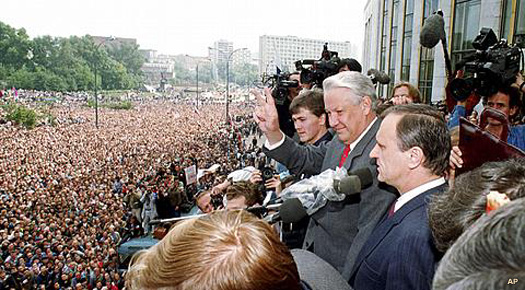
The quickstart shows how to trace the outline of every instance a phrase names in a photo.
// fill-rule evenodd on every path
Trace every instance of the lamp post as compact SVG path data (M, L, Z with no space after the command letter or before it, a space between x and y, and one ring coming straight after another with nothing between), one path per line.
M94 60L94 87L95 107L95 119L96 127L98 130L98 104L97 85L97 60ZM98 51L101 45L105 44L107 41L111 41L115 40L115 37L111 36L110 37L105 39L95 46L95 54L98 54Z
M186 54L186 57L193 59L196 64L196 107L198 110L199 100L199 60L194 57L191 56ZM210 60L209 58L205 60Z
M229 55L227 59L226 66L226 82L227 80L226 89L226 121L228 124L229 120L229 77L229 63L234 53L241 50L245 50L248 48L239 48L234 50L229 54Z

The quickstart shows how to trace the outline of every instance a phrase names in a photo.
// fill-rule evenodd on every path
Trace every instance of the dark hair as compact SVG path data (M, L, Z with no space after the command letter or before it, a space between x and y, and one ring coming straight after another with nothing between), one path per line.
M424 166L432 171L433 174L443 176L447 170L451 147L451 140L445 120L440 112L428 105L411 103L411 104L393 106L384 111L381 115L382 119L389 114L403 115L396 127L396 134L398 141L399 150L406 151L415 146L421 148L425 156Z
M313 114L318 117L322 116L325 112L325 108L323 96L323 92L318 89L314 89L310 90L304 90L295 98L292 101L289 108L291 115L299 113L300 109L303 108L310 111Z
M262 204L264 199L262 195L258 190L256 185L250 182L246 181L240 181L234 183L227 188L225 196L227 200L230 200L242 196L244 196L246 200L246 205L250 207L256 204Z
M502 93L509 96L509 106L510 108L517 107L521 106L521 99L522 95L521 91L517 88L513 86L503 86L498 89L498 92Z
M517 289L515 284L509 284L509 279L517 279L518 283L525 281L525 237L523 229L525 222L525 199L521 198L505 205L489 214L482 217L464 232L447 252L440 263L435 275L432 289L436 290L447 289Z
M497 191L501 193L506 193L511 200L517 199L525 196L525 163L521 160L509 160L498 162L489 162L471 171L458 176L455 181L454 186L445 193L433 196L429 206L429 222L437 248L444 253L456 240L460 235L485 213L486 209L486 196L492 191Z
M361 73L362 73L362 67L360 63L356 60L352 58L342 58L338 66L337 71L338 71L345 66L347 66L348 67L350 71L355 71Z

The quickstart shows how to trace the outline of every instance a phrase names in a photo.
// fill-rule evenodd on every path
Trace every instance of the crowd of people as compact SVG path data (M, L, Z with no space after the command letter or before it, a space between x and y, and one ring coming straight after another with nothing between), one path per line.
M333 282L344 282L334 289L428 289L461 282L443 266L460 268L471 280L493 268L469 266L469 260L455 261L449 249L464 257L487 250L486 255L501 255L478 240L473 254L467 253L469 242L464 233L487 237L486 228L472 226L479 220L490 227L490 216L495 215L501 223L515 225L504 220L505 204L512 203L512 213L517 215L525 189L523 159L487 163L454 179L454 168L463 167L462 153L452 132L462 116L467 116L466 104L460 100L449 116L422 103L418 89L409 83L396 83L389 98L378 97L373 82L362 73L357 61L353 60L323 82L322 90L299 86L288 94L286 106L276 105L270 90L253 91L258 103L255 108L248 103L232 108L233 119L225 124L220 105L207 104L197 109L192 105L160 100L138 104L133 110L125 111L102 109L100 129L93 126L93 111L77 106L58 106L55 113L73 115L87 121L25 130L10 126L0 126L1 253L0 283L3 288L88 289L122 289L126 283L132 289L146 287L161 288L170 285L182 285L183 289L203 289L215 283L229 285L224 289L257 288L246 272L236 273L237 267L256 268L263 262L264 278L275 277L278 281L258 281L267 289L326 289L313 287L321 278L308 279L299 258L289 253L287 248L301 247L323 263L323 273L331 273ZM349 172L367 169L371 172L370 184L357 193L336 198L327 196L323 205L296 225L281 225L280 240L268 226L244 212L232 214L230 210L264 206L276 200L285 186L284 177L291 182L343 168ZM522 105L523 81L519 73L515 85L503 87L483 98L482 104L503 114L510 124L508 137L501 134L505 122L489 119L486 130L520 149L525 147L525 126L516 122ZM149 221L186 215L194 206L207 215L178 225L156 246L138 255L130 267L131 279L126 282L118 270L117 248L121 243L154 232ZM174 277L165 277L155 264L161 257L175 262L165 266L167 272L188 269ZM258 150L255 123L250 120L252 112L260 133L264 133L264 145ZM185 249L191 238L202 243L202 248ZM269 164L265 157L275 160L275 172L263 173ZM210 168L192 178L185 170ZM207 263L201 251L211 245L211 254ZM267 248L278 250L279 255L261 254ZM276 264L283 259L286 264L281 270ZM501 281L490 280L491 285L503 285ZM505 264L511 272L519 267ZM262 242L255 241L260 233Z
M247 107L232 107L232 114L240 116L232 127L224 123L223 107L208 105L197 111L191 106L162 102L150 102L142 105L138 104L131 110L100 109L100 127L95 128L93 110L83 106L56 106L52 112L58 116L67 114L87 120L82 123L67 123L54 126L43 126L28 130L13 126L0 125L0 265L0 289L123 289L123 276L117 270L117 247L127 239L149 233L146 218L150 219L177 216L190 210L193 205L192 197L197 189L194 184L187 184L183 170L194 163L200 168L208 168L215 164L221 165L216 175L239 168L244 151L241 135L250 132L251 125L246 116ZM215 181L214 175L205 175L199 186L211 186ZM172 206L166 210L161 208L167 198Z

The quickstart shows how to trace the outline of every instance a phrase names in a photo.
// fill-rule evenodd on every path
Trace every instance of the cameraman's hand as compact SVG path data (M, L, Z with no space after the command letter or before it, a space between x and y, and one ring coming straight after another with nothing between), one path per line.
M277 195L279 195L282 190L282 186L281 181L279 175L274 175L272 178L266 181L265 186L267 188L271 188L275 189Z
M278 112L277 111L274 100L269 89L265 87L264 92L265 96L261 95L261 93L257 90L250 91L256 96L258 103L257 107L255 108L254 117L255 120L261 130L265 135L270 145L277 143L283 138L283 135L279 128Z
M262 178L261 173L259 170L254 170L249 180L252 184L257 184L262 182Z

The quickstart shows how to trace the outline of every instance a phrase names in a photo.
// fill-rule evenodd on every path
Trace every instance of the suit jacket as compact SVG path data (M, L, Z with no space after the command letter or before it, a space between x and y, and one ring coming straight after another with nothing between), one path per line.
M392 217L388 218L386 214L371 235L359 254L351 275L350 284L355 290L370 289L376 290L387 289L393 289L397 290L408 289L422 290L431 288L435 267L441 256L434 246L431 231L428 223L427 204L431 195L436 194L445 190L446 184L433 188L417 196L399 209Z
M307 231L303 248L310 250L336 268L347 281L350 277L350 272L356 257L372 231L396 196L379 185L377 179L377 170L375 164L370 161L369 154L375 145L375 137L380 125L379 118L349 154L343 166L350 171L368 166L374 176L374 183L368 188L363 190L360 194L349 197L345 201L337 202L329 201L326 206L322 208L312 215ZM282 163L292 172L299 175L303 173L312 175L316 175L327 169L335 169L339 164L345 146L335 135L332 140L319 146L302 146L287 137L282 145L271 151L265 150L266 155Z

